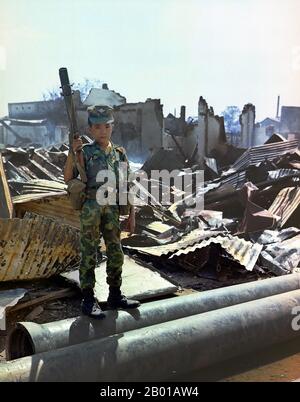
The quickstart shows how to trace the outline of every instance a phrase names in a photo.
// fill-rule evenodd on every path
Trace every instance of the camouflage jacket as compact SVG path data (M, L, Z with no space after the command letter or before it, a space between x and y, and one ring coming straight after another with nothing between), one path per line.
M87 178L87 189L94 189L99 187L104 182L97 182L96 179L97 175L100 170L111 170L116 177L116 181L118 182L120 171L119 167L120 162L125 162L127 165L127 179L130 173L130 168L127 156L124 148L117 145L111 142L111 149L108 151L103 151L95 140L91 143L83 146L83 152L85 167Z
M99 187L104 182L96 182L97 175L100 170L110 170L115 176L118 182L119 166L120 162L125 162L127 166L127 180L131 171L129 162L124 148L111 142L111 148L109 151L105 151L98 145L96 141L89 144L85 144L82 149L86 174L87 178L86 189L94 189ZM74 169L74 177L77 177L79 173L76 167Z

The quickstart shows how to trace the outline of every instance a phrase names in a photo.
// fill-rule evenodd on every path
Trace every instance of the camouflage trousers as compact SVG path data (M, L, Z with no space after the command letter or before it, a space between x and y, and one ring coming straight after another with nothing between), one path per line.
M80 283L82 289L89 288L93 288L95 284L95 269L97 262L97 255L102 257L100 252L99 245L101 234L102 234L106 245L107 263L106 271L107 275L106 282L111 286L120 287L122 281L121 277L124 258L123 252L121 247L120 236L119 210L118 206L110 205L100 206L95 199L88 199L84 204L80 216L80 249L81 259L79 272L80 274Z

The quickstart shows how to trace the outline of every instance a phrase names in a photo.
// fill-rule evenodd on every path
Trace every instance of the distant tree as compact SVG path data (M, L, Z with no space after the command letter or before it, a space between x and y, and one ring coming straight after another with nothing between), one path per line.
M55 87L43 93L43 101L50 101L49 104L45 109L45 113L49 121L50 121L55 125L61 124L68 125L68 121L63 98L61 94L61 90L59 86ZM79 91L81 101L84 101L87 96L92 88L102 88L102 83L100 80L94 79L91 80L86 77L83 82L78 83L74 83L72 86L73 91Z
M97 79L92 79L92 80L85 78L83 82L75 84L74 83L73 89L75 90L79 90L81 96L81 100L84 101L87 96L92 88L102 88L102 86L103 82Z
M231 133L235 134L240 132L240 128L239 117L241 113L240 109L236 106L228 106L221 114L224 118L224 122L226 133Z
M103 82L97 79L93 79L91 80L85 77L84 81L77 83L73 83L72 87L74 91L78 90L80 93L81 101L84 101L87 96L92 88L102 88L102 84ZM59 86L55 88L53 88L43 93L43 99L46 100L54 100L61 99L61 90Z

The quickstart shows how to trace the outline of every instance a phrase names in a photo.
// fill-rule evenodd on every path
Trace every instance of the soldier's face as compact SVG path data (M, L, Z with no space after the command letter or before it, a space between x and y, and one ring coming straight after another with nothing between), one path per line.
M92 136L95 140L101 144L105 144L108 143L111 137L113 127L111 123L101 123L97 124L93 124L90 128L90 132Z

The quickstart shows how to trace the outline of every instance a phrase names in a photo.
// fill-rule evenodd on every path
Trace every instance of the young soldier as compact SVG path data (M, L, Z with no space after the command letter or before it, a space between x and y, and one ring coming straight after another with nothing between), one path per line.
M82 313L96 319L105 317L94 295L95 275L94 271L97 261L97 254L101 256L99 246L101 232L106 245L107 263L107 282L109 286L108 307L112 309L122 308L126 309L139 307L140 303L135 300L128 300L121 292L120 288L122 281L121 277L124 258L120 240L119 205L100 205L96 199L97 190L103 183L97 182L96 177L99 171L109 170L115 174L115 161L128 162L125 150L111 142L113 118L112 108L100 105L88 108L88 116L89 132L94 139L92 143L83 145L81 138L74 139L73 150L80 164L85 170L87 176L86 197L80 216L80 250L81 254L80 273L80 282L83 296L82 303ZM79 173L73 167L71 155L69 153L64 172L64 178L66 183ZM134 233L135 221L134 208L132 205L128 220L128 228L130 232Z

